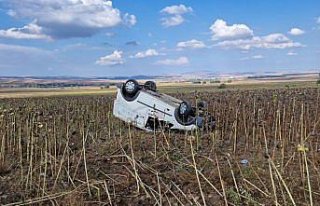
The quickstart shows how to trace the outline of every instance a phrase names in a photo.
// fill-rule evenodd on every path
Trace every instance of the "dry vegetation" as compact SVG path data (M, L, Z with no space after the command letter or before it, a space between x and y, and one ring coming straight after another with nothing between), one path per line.
M0 100L0 204L17 205L197 205L317 205L320 201L320 147L319 143L320 133L319 99L320 91L314 87L306 89L280 89L237 91L225 91L213 93L201 92L197 94L175 93L174 96L194 101L196 96L208 101L210 110L217 119L217 129L213 132L195 131L191 133L178 133L163 131L145 133L121 122L112 116L112 106L113 96L90 96L7 99Z

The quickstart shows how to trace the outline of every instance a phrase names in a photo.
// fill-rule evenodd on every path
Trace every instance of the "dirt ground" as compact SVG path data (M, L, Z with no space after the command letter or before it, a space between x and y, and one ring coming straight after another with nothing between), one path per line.
M215 116L217 123L215 131L198 130L191 132L181 132L159 131L147 133L124 123L112 116L112 107L114 94L38 97L1 99L0 104L0 205L170 205L310 205L320 203L320 175L319 171L320 151L319 139L320 135L320 92L319 88L285 88L280 89L271 88L257 89L243 89L203 90L196 92L181 90L170 94L178 98L188 100L195 103L196 99L202 99L208 102L208 110Z

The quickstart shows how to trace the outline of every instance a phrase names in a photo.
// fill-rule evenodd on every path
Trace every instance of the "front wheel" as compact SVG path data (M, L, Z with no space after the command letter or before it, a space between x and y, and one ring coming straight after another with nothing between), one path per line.
M125 93L131 96L133 96L137 93L139 89L139 85L137 81L135 80L128 80L124 85L124 89Z

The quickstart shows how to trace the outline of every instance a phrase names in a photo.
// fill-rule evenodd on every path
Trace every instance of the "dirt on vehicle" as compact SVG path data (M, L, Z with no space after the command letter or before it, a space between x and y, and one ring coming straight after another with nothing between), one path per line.
M316 205L320 200L320 175L319 171L320 157L320 90L316 88L287 89L227 90L216 92L204 91L191 93L183 92L169 94L178 98L194 102L199 98L208 102L209 112L216 118L216 129L212 131L197 130L189 132L158 131L147 133L122 122L111 115L114 95L102 95L5 99L0 99L0 205L7 205L165 205Z

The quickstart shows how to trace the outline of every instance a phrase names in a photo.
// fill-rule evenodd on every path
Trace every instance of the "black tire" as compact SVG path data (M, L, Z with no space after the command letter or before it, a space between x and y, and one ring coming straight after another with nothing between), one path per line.
M192 111L192 107L190 103L188 102L184 101L180 103L178 110L179 118L180 116L181 120L187 120Z
M157 87L155 82L151 81L147 81L146 83L145 81L144 87L145 89L150 90L156 92L157 91Z
M131 79L127 81L126 81L123 86L123 90L125 93L126 94L132 97L133 96L137 93L139 89L139 85L137 81L132 79Z

